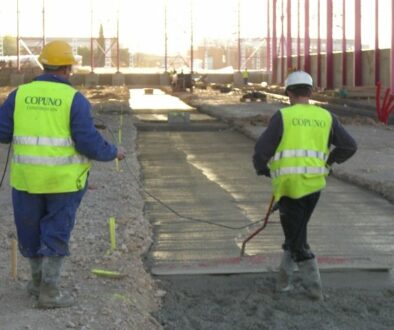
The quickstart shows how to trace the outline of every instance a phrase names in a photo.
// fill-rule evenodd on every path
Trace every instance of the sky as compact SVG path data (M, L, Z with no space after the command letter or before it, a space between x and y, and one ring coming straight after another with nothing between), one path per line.
M167 6L168 54L181 53L190 49L192 25L193 27L193 45L203 44L209 39L223 39L236 40L238 29L238 0L88 0L19 0L20 18L20 36L42 36L42 15L43 1L45 2L46 37L90 37L93 30L93 36L97 37L100 24L104 25L104 34L107 38L116 36L117 18L119 12L119 34L121 44L134 52L140 51L158 53L164 53L164 31L165 3ZM267 0L239 0L240 8L240 32L242 38L266 37L267 33L267 23L266 19ZM0 0L0 35L16 35L16 0ZM379 0L380 12L381 48L390 47L390 40L391 16L391 0ZM362 0L363 8L362 14L364 22L362 30L364 44L373 45L374 40L373 36L374 19L373 8L374 0ZM342 0L333 0L334 8L334 38L341 38L342 32L341 22ZM354 0L346 0L348 17L346 29L348 38L352 38L353 31ZM311 38L315 37L317 29L312 27L316 25L317 0L311 0ZM297 34L297 23L296 12L298 0L292 0L293 10L293 35ZM278 6L278 36L280 31L281 0L277 0ZM324 13L321 17L322 37L325 32L326 18ZM321 0L321 9L325 8L327 0ZM300 0L301 18L304 0ZM301 36L304 28L301 24Z

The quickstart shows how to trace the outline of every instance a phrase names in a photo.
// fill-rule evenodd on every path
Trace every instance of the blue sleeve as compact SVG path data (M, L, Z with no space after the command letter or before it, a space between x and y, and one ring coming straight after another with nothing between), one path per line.
M255 150L253 158L253 163L257 174L261 175L270 176L270 171L268 167L268 163L271 158L274 154L281 140L283 132L283 124L281 112L277 111L272 117L267 127L263 132L257 141L255 145Z
M342 125L336 116L332 115L333 119L331 144L335 147L331 151L328 158L327 163L328 165L332 165L334 162L339 164L344 162L354 155L357 150L357 144L353 137L352 137Z
M3 104L0 108L0 143L11 143L13 136L13 117L15 105L16 90L9 95Z
M74 97L71 110L71 132L73 140L74 141L76 150L90 159L98 161L110 161L115 159L117 154L117 150L116 146L107 142L96 129L91 114L91 106L89 102L81 93L77 92Z

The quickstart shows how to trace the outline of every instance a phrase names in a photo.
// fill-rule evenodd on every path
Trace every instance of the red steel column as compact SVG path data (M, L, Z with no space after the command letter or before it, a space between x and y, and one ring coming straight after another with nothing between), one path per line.
M317 22L318 26L317 27L318 31L317 50L317 86L320 87L321 87L321 47L320 28L320 0L318 0L318 17Z
M355 86L361 86L362 84L362 58L361 35L361 0L355 0L355 29L354 44L355 42L354 49L354 82Z
M267 29L266 48L266 70L269 71L270 71L271 67L271 61L270 54L271 50L270 39L270 0L267 0Z
M347 60L346 53L347 49L346 34L346 0L342 0L342 85L345 86L347 85Z
M301 70L301 54L300 48L301 50L300 39L300 0L298 0L297 5L297 70Z
M304 21L305 19L304 38L304 70L309 73L311 73L310 64L310 45L309 24L309 0L304 0L305 2L305 11L304 9L305 14Z
M286 53L287 73L292 67L292 42L291 15L291 0L287 0L287 15L286 13L287 19L287 28L286 47Z
M283 85L284 81L284 72L285 68L284 49L284 4L284 0L282 0L281 3L281 38L280 43L281 61L281 82Z
M392 14L391 25L392 23L391 30L391 38L392 36L391 45L391 94L394 95L394 30L393 32L394 26L394 4L392 1Z
M333 87L333 75L334 71L333 62L333 36L332 38L333 30L333 4L332 0L327 0L327 24L326 47L326 85L327 89L332 89Z
M378 0L375 0L375 51L374 49L375 54L374 58L375 64L375 85L380 79L380 59L379 40L379 12L378 14L379 9Z
M272 44L272 81L273 83L277 83L278 56L277 51L277 45L276 20L276 12L277 0L273 0L272 9L273 14L272 17L273 23Z

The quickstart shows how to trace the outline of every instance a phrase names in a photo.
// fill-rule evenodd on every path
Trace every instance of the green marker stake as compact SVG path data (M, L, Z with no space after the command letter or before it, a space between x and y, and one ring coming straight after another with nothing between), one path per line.
M115 226L116 228L115 221L115 217L110 217L109 220L109 231L110 243L111 249L113 252L116 248L116 243Z
M120 145L122 142L122 128L119 128L118 135L118 139Z

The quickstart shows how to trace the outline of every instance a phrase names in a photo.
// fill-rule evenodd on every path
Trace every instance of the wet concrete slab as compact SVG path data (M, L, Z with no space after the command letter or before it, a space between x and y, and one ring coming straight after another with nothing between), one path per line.
M256 176L252 167L251 158L254 142L234 131L204 132L154 132L144 131L139 134L139 158L143 169L145 189L158 198L165 206L148 197L146 201L146 213L154 227L154 242L148 258L153 274L170 274L233 273L271 271L278 265L283 240L278 214L273 214L266 229L247 244L245 260L253 260L252 263L240 262L240 250L243 241L257 226L245 227L263 217L271 194L270 180ZM351 269L387 269L391 267L394 248L392 241L392 223L393 205L372 193L330 177L309 227L309 241L315 253L319 256L322 269L336 270Z
M147 259L153 274L201 274L263 272L275 270L279 262L283 237L278 214L274 213L270 218L267 228L246 245L246 257L239 259L243 240L260 225L271 197L270 179L256 176L252 163L254 141L224 124L217 126L215 121L199 121L196 115L189 125L172 126L164 122L159 123L158 118L147 118L136 122L139 132L138 145L140 162L142 167L146 194L146 213L154 228L154 242ZM329 176L327 186L323 193L310 223L308 237L313 250L318 257L322 270L389 270L394 261L393 227L392 218L394 205L375 194ZM162 114L162 109L154 110L150 109L154 115ZM243 112L232 108L238 115ZM270 106L269 111L273 111L275 106ZM134 111L134 117L140 114Z

